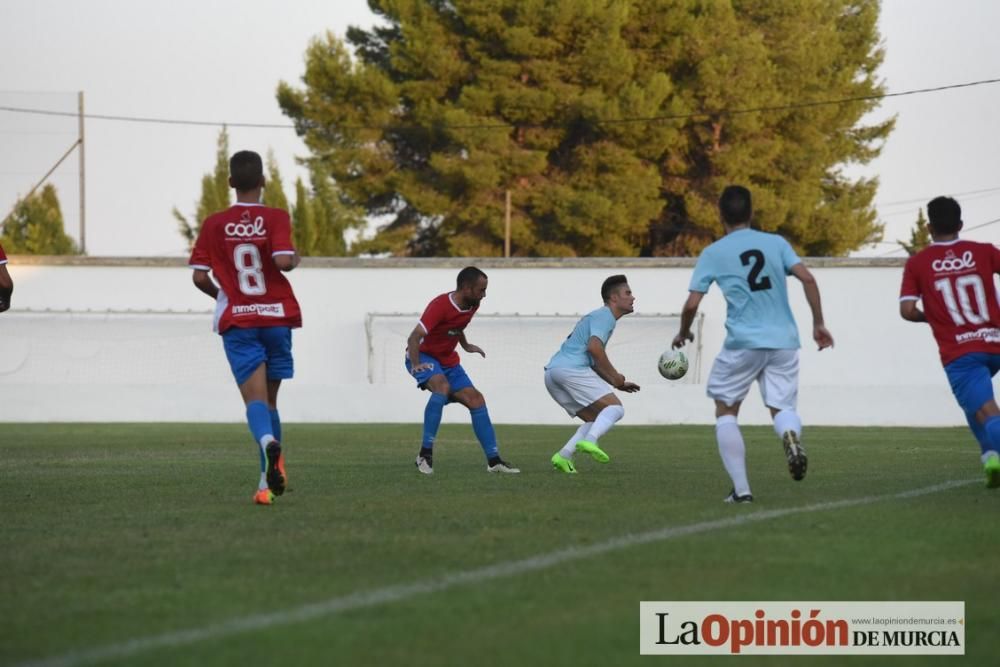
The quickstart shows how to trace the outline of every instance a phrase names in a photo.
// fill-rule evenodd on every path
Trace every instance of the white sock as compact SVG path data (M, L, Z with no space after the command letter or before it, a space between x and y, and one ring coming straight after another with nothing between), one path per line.
M774 417L774 428L779 438L782 438L785 432L790 431L794 431L801 439L802 433L802 424L801 419L794 409L786 409L778 412Z
M985 465L990 458L1000 456L1000 453L994 450L989 450L981 455L981 462Z
M258 490L263 490L269 488L266 480L266 476L265 472L261 472L258 488Z
M588 435L588 440L595 443L614 426L614 424L624 416L624 408L620 405L609 405L602 410L598 415L590 429Z
M731 479L736 496L746 495L751 493L746 471L745 452L745 444L736 417L731 415L724 415L717 418L716 429L716 436L720 455L725 468Z
M259 442L261 448L266 450L267 445L276 440L271 434L267 434L262 436Z
M589 430L594 422L584 422L578 429L572 437L566 443L559 453L563 457L572 460L575 450L576 443L581 440L586 439Z

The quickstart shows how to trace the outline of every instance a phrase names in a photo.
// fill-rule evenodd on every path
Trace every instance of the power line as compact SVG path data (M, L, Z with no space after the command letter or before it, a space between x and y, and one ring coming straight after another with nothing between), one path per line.
M926 203L930 198L924 197L911 199L895 201L896 202L876 203L875 205L880 208L901 205L917 203ZM983 189L950 194L947 196L958 197L1000 191L1000 187L992 187Z
M995 224L1000 223L1000 217L974 226L962 229L960 233L965 233ZM882 257L890 255L897 252L904 251L904 248L900 247L879 255L877 257Z
M828 100L823 100L718 111L639 117L629 117L592 121L597 124L605 125L680 120L717 116L730 116L769 112L786 111L822 106L828 106L937 92L1000 83L1000 78L991 79L890 93L885 93ZM294 124L252 123L161 118L87 113L82 116L86 119L155 124L266 129L296 129ZM77 112L61 111L3 105L0 110L15 113L67 117L80 117ZM440 127L457 130L474 129L507 129L517 127L540 127L536 124L490 123L488 124L446 125ZM362 130L379 130L402 129L414 126L392 125L344 125L343 129Z

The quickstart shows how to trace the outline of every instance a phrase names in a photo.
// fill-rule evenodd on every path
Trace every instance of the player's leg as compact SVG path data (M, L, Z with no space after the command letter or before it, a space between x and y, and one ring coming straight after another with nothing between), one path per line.
M405 366L408 372L415 378L418 388L431 392L424 410L423 430L420 450L415 460L416 469L423 474L433 474L433 445L439 429L442 418L444 406L449 402L449 396L451 388L438 361L432 357L421 353L418 358L421 363L431 364L431 368L421 371L414 375L409 360L405 360Z
M598 445L599 440L619 421L624 417L624 409L618 397L613 393L607 393L602 396L577 413L578 418L590 425L585 436L575 443L575 450L589 454L596 461L600 463L608 463L610 458ZM595 373L595 377L600 380Z
M483 396L472 384L461 365L446 369L446 375L452 388L452 399L462 404L469 409L474 432L487 459L487 472L520 473L517 467L501 458L499 454L496 434Z
M981 461L983 465L988 488L1000 488L1000 416L1000 408L995 401L992 383L996 362L993 355L982 353L974 353L961 356L944 367L954 395L967 416L973 416L969 421L971 427L973 420L981 427L972 429L981 446Z
M718 449L724 468L732 481L732 489L724 501L730 503L744 503L753 501L746 468L745 443L738 422L739 410L753 382L758 376L763 360L760 350L730 350L724 348L715 359L708 380L706 393L715 403L716 427L715 431Z
M267 356L266 368L267 386L267 403L272 435L274 440L265 447L266 463L266 477L268 488L277 495L282 495L287 487L287 476L285 468L285 444L282 438L280 417L277 407L277 398L282 380L291 379L294 375L294 364L292 354L292 338L291 329L287 327L269 327L258 330Z
M767 360L760 376L760 390L764 402L771 412L775 432L781 440L784 450L789 471L794 480L801 481L807 473L808 459L802 443L802 423L797 411L797 399L799 364L798 349L766 350Z
M579 417L585 421L558 452L554 453L550 460L555 470L574 475L577 471L573 462L574 455L577 450L577 443L588 438L593 419L588 420L578 414L594 401L594 396L600 396L611 390L605 382L605 387L597 391L582 391L580 378L587 369L553 368L545 371L544 381L547 390L554 400L572 417Z
M248 426L258 448L260 465L260 479L254 501L259 504L271 504L272 492L268 487L266 479L266 448L274 440L267 401L266 356L265 349L259 338L257 329L231 328L222 335L225 352L245 405Z

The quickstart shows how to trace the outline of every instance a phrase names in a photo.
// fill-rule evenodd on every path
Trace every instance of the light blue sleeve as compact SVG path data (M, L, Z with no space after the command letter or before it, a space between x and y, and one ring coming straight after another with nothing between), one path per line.
M779 237L780 241L780 249L783 266L786 275L790 273L792 267L801 262L801 260L797 255L789 243L783 237Z
M712 283L715 279L713 263L708 252L703 252L698 259L689 286L689 291L707 293Z
M615 320L609 309L602 309L589 320L590 329L587 341L591 337L598 337L606 345L615 326Z

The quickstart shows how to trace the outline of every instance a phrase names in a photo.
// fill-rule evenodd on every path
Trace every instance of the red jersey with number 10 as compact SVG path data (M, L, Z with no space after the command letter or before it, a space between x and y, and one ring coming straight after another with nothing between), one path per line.
M934 243L910 258L905 266L899 300L922 299L923 309L939 347L942 364L946 365L963 355L976 352L1000 353L1000 307L993 276L1000 271L1000 250L990 244L958 240L952 242Z
M420 344L419 351L436 359L442 367L448 368L460 364L460 358L455 349L464 330L478 309L478 306L463 310L456 304L451 293L445 293L435 298L429 303L421 317L419 323L426 333Z
M272 260L275 255L295 253L291 240L291 226L288 213L281 209L249 204L237 204L228 209L209 216L203 223L189 262L191 268L211 271L221 290L217 300L216 315L216 329L220 334L232 327L245 328L286 326L301 327L301 311L289 282Z

